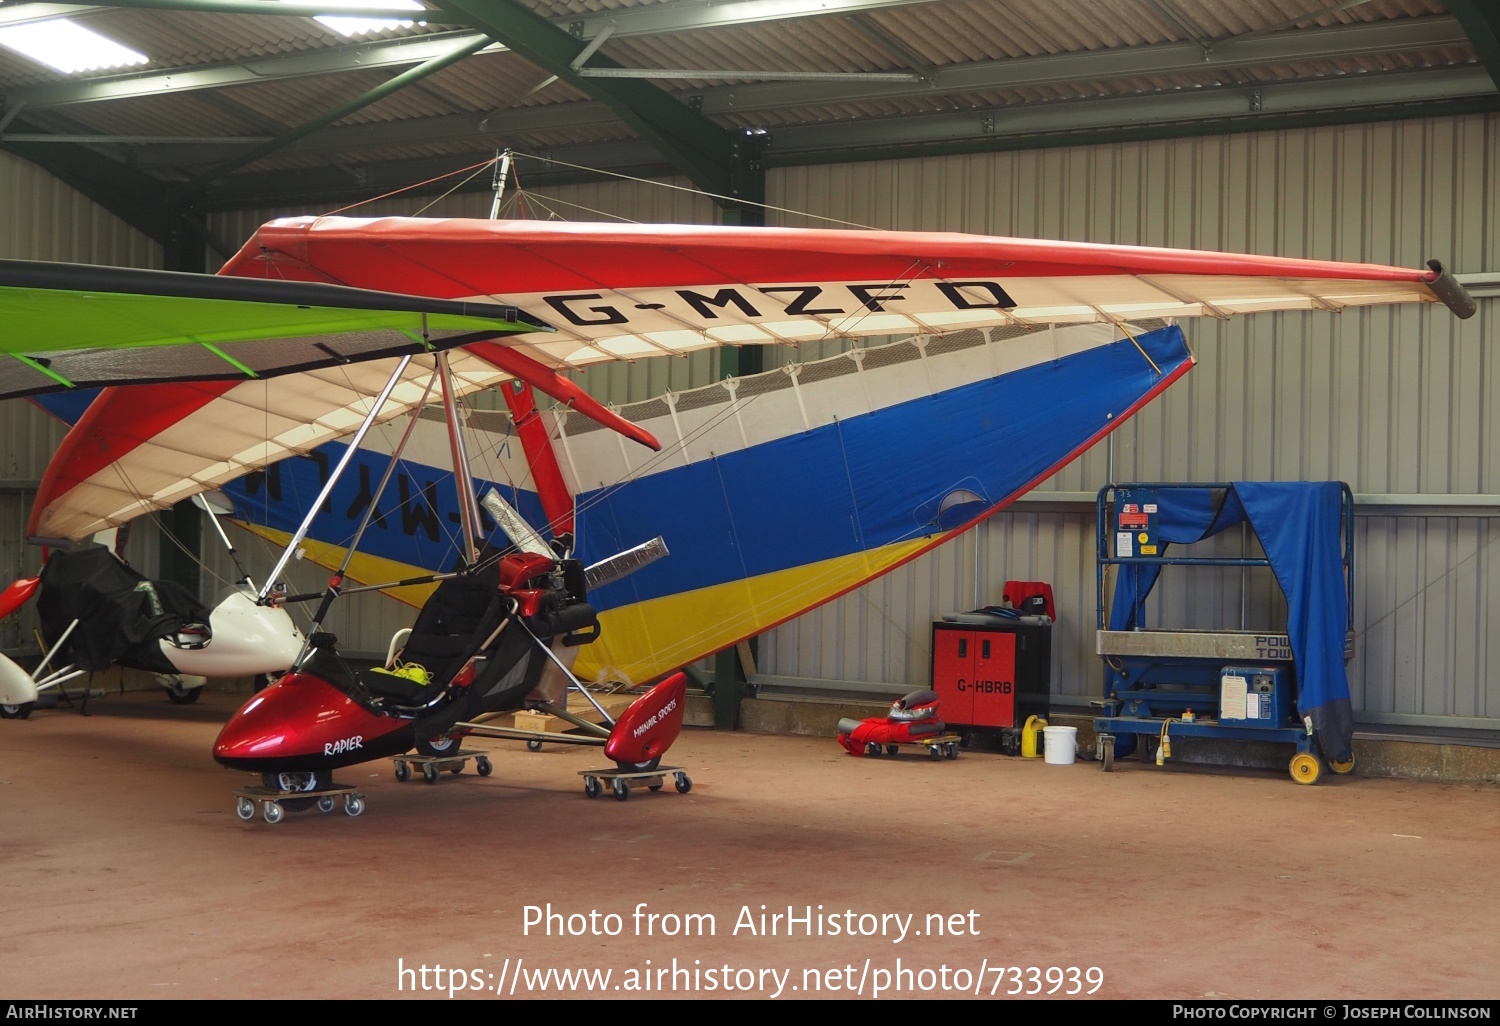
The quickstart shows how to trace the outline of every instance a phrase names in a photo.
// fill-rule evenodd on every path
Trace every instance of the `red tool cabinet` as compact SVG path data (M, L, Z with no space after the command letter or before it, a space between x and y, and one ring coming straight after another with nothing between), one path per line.
M1049 706L1051 624L997 621L994 625L939 621L932 623L932 687L939 697L939 713L944 722L952 726L1010 732L1022 728L1030 715L1045 717Z

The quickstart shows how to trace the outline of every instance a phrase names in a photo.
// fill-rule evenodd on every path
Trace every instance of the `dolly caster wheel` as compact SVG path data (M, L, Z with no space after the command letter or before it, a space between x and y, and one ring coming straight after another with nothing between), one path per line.
M1299 753L1293 756L1289 764L1289 771L1292 778L1297 784L1310 785L1315 784L1321 776L1322 767L1321 762L1317 756L1311 753Z
M949 742L944 747L944 754L947 759L955 761L958 757L958 746L956 742Z
M675 787L678 792L685 794L691 791L693 785L691 779L684 773L677 773L675 776Z
M899 749L898 745L893 744L887 744L885 750L886 754L889 756L897 756Z
M256 813L255 803L247 798L239 798L236 804L236 813L241 820L248 821L253 819Z
M1099 753L1099 759L1104 772L1112 772L1114 767L1115 745L1115 739L1112 735L1102 734L1098 737Z
M1347 762L1341 762L1334 760L1329 760L1329 766L1335 774L1342 775L1347 775L1354 771L1356 764L1356 759L1352 751Z
M333 811L335 804L335 799L331 796L322 796L317 799L317 807L320 812L325 814Z
M929 757L936 761L940 761L945 757L941 746L933 745L928 748Z
M538 752L542 750L543 742L536 739L529 739L526 743L527 750L533 752Z
M613 793L615 798L620 801L625 801L629 798L630 790L629 784L625 780L618 778L611 781Z
M394 771L395 779L399 782L405 782L409 780L412 774L410 764L404 761L396 761L394 765Z
M652 792L657 792L661 791L663 787L663 783L657 783L648 785L648 790Z
M598 778L591 776L584 777L584 790L587 797L591 799L599 797L602 792L602 787Z
M450 768L450 773L457 775L462 773L465 765L464 763L460 763Z
M263 809L263 817L266 822L273 825L279 823L284 817L285 813L281 804L275 801L265 802Z
M344 810L347 815L351 817L357 817L362 814L365 809L365 804L363 798L354 794L346 794L344 800Z
M476 770L481 777L487 777L493 772L493 765L489 759L482 756L476 759Z
M435 784L439 778L439 771L431 762L423 765L423 771L424 779L430 784Z
M882 751L882 747L879 743L868 742L865 746L865 756L879 756Z

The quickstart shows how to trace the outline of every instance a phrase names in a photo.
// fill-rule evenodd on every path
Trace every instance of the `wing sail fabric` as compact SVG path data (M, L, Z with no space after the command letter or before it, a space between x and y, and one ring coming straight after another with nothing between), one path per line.
M396 366L394 360L384 359L257 380L195 382L106 388L65 437L43 475L28 525L28 536L35 539L80 539L227 483L287 457L304 454L355 430ZM417 357L411 362L379 415L382 423L408 413L422 398L433 369L431 358ZM459 349L450 358L459 395L497 386L511 376Z

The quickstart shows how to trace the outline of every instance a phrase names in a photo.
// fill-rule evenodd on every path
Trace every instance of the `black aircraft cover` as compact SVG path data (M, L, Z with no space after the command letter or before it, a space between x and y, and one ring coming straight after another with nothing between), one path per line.
M52 665L74 664L81 669L98 672L117 662L130 667L161 673L176 673L157 642L189 623L209 624L209 610L185 586L171 581L153 581L121 562L103 545L90 543L67 550L52 551L42 571L38 607L43 633L49 644L56 642L74 619L81 621L68 640L67 650Z

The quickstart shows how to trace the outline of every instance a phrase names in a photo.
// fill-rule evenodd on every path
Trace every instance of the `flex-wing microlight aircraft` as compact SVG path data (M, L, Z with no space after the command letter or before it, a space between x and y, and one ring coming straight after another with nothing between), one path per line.
M455 376L455 394L501 381L510 417L470 415L468 452L458 452L452 424L416 419L392 496L351 556L351 529L373 507L368 483L390 466L391 444L378 438L316 505L302 541L309 555L360 582L396 582L452 568L459 551L445 525L474 522L461 488L448 500L438 485L458 467L504 493L550 543L584 565L661 536L672 555L586 595L601 628L572 669L584 678L646 682L817 606L946 541L1066 464L1187 372L1194 362L1175 319L1277 310L1334 310L1385 303L1442 302L1464 317L1474 305L1439 264L1420 270L1336 262L929 233L328 217L279 219L261 228L221 274L401 288L442 298L508 302L546 317L558 331L468 347L499 370L481 381ZM61 448L33 508L32 534L81 537L208 488L225 486L246 526L277 541L296 540L302 522L288 497L325 486L317 461L278 459L321 449L326 466L350 452L320 425L317 398L293 392L296 376L258 386L229 382L219 394L172 406L173 443L130 426L131 389L101 395ZM904 339L611 411L588 399L565 375L570 368L729 344L778 344L907 335ZM216 425L241 404L274 417L260 458L229 466ZM151 490L110 488L109 471L80 458L108 438L113 467L152 480ZM317 772L373 756L364 749L315 759ZM432 583L390 588L393 594L419 604ZM559 399L559 409L537 412L534 390ZM1325 739L1336 756L1348 739Z

